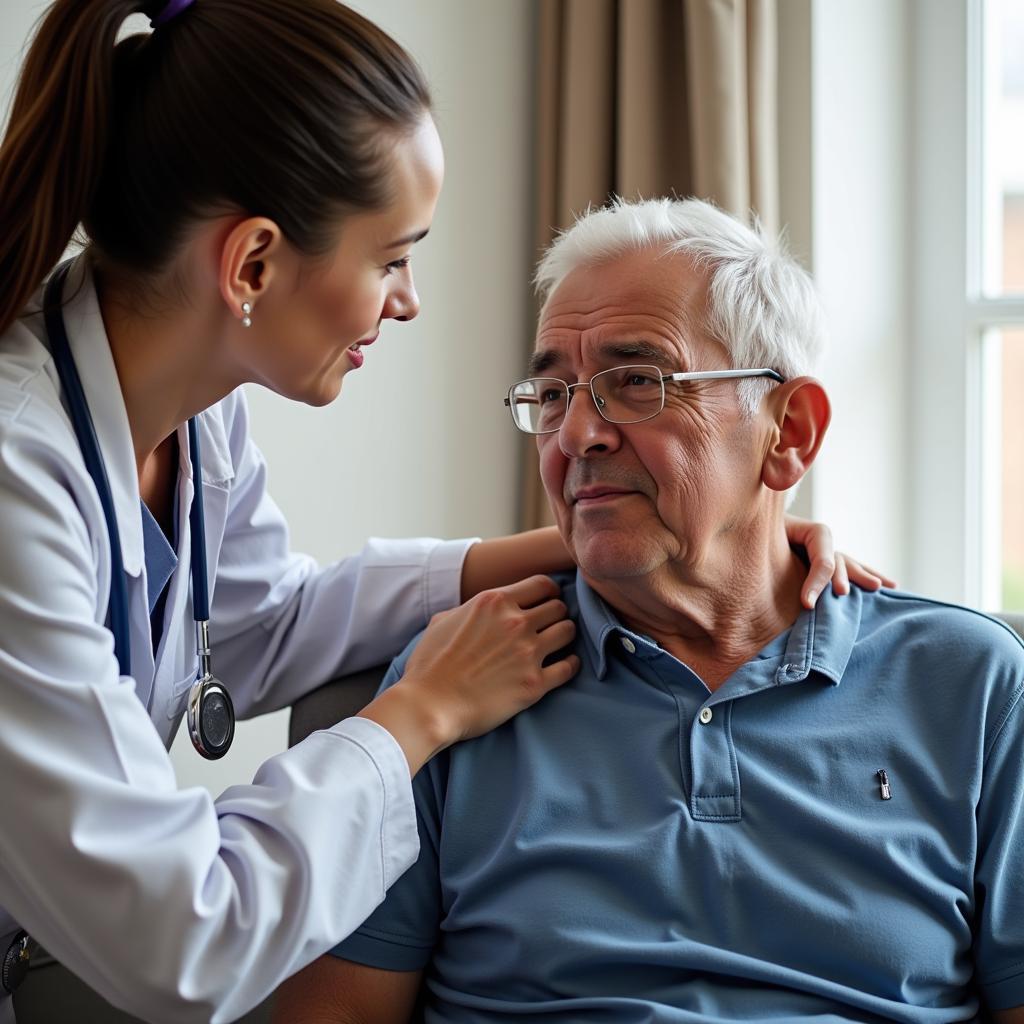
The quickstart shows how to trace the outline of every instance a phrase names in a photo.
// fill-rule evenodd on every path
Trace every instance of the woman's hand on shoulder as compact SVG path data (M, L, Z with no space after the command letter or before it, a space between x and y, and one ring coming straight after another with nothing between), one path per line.
M534 576L509 586L483 591L459 607L435 615L409 659L401 682L383 693L360 714L386 727L404 749L413 775L425 761L449 744L488 732L576 675L580 660L572 653L545 664L549 657L572 643L576 630L559 595L558 586L547 576Z
M828 526L795 516L787 515L785 520L787 537L791 545L803 547L810 561L810 569L801 591L801 601L807 609L813 608L820 593L831 582L834 593L841 595L849 594L852 583L865 590L875 591L882 587L896 587L895 580L844 553L835 551L832 534Z

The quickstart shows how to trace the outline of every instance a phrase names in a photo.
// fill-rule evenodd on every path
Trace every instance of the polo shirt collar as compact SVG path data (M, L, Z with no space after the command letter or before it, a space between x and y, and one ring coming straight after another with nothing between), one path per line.
M837 596L829 585L820 595L814 609L803 610L790 630L781 663L775 674L775 682L779 685L802 682L814 671L833 685L840 684L858 635L863 603L862 592L854 586L848 596ZM593 655L597 679L604 679L608 670L607 640L614 636L626 636L644 645L651 645L650 639L635 633L623 626L612 610L577 571L576 591L583 636Z
M852 587L849 595L837 596L829 585L818 598L814 609L802 611L790 631L784 656L776 674L776 684L781 685L803 681L814 671L835 685L839 685L848 663L858 636L863 605L863 593L858 587Z
M627 637L640 649L646 648L652 655L661 650L650 638L625 627L604 600L592 589L577 569L577 600L580 606L580 622L583 627L583 634L594 656L595 675L602 680L608 673L607 643L609 637Z

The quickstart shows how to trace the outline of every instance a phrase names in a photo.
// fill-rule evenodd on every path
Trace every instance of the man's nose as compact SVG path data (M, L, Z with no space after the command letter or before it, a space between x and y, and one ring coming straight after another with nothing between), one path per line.
M420 308L420 303L415 287L411 271L405 271L396 281L394 286L387 296L382 314L382 319L393 319L401 321L408 321L416 317Z
M568 457L579 457L597 452L615 450L619 447L621 436L617 425L603 418L596 407L592 393L588 387L574 389L558 434L560 450Z

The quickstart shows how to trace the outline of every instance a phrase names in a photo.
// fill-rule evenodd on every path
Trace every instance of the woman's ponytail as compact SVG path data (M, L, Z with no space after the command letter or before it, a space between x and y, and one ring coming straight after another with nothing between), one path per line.
M127 289L145 291L151 279L166 271L194 223L234 210L272 218L292 245L310 257L328 253L336 243L342 219L355 211L379 208L392 200L391 138L413 131L430 108L429 91L415 60L379 28L336 0L196 0L191 5L163 0L56 0L41 23L22 70L7 133L0 147L0 335L11 326L81 225L98 272ZM155 31L117 36L128 17L136 11L157 17Z
M63 252L86 213L98 185L110 137L113 103L113 71L118 31L127 17L142 6L138 0L58 0L41 21L20 74L5 136L0 151L0 336L9 328Z

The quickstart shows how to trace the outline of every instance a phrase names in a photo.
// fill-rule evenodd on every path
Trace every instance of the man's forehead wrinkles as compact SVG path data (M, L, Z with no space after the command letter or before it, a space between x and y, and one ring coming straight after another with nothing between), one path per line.
M581 310L578 303L566 303L564 308L549 304L543 312L541 324L542 328L584 331L590 331L606 324L610 325L627 324L635 322L658 322L675 334L694 320L684 303L674 303L667 301L651 301L637 304L631 308L625 310L622 305L603 306L590 310Z
M530 375L546 375L553 369L569 368L582 360L582 365L594 364L598 367L626 363L653 364L675 370L689 364L689 354L687 344L676 341L669 343L659 336L648 333L641 336L612 338L597 344L565 345L547 344L541 339L529 361L528 368Z
M619 317L588 328L573 328L548 322L541 325L537 335L534 355L531 360L531 367L548 366L556 362L571 361L577 353L585 357L596 355L612 359L628 355L628 350L637 349L649 358L657 354L668 360L675 360L686 351L694 339L688 336L687 327L659 318L649 317L641 321L633 317Z

